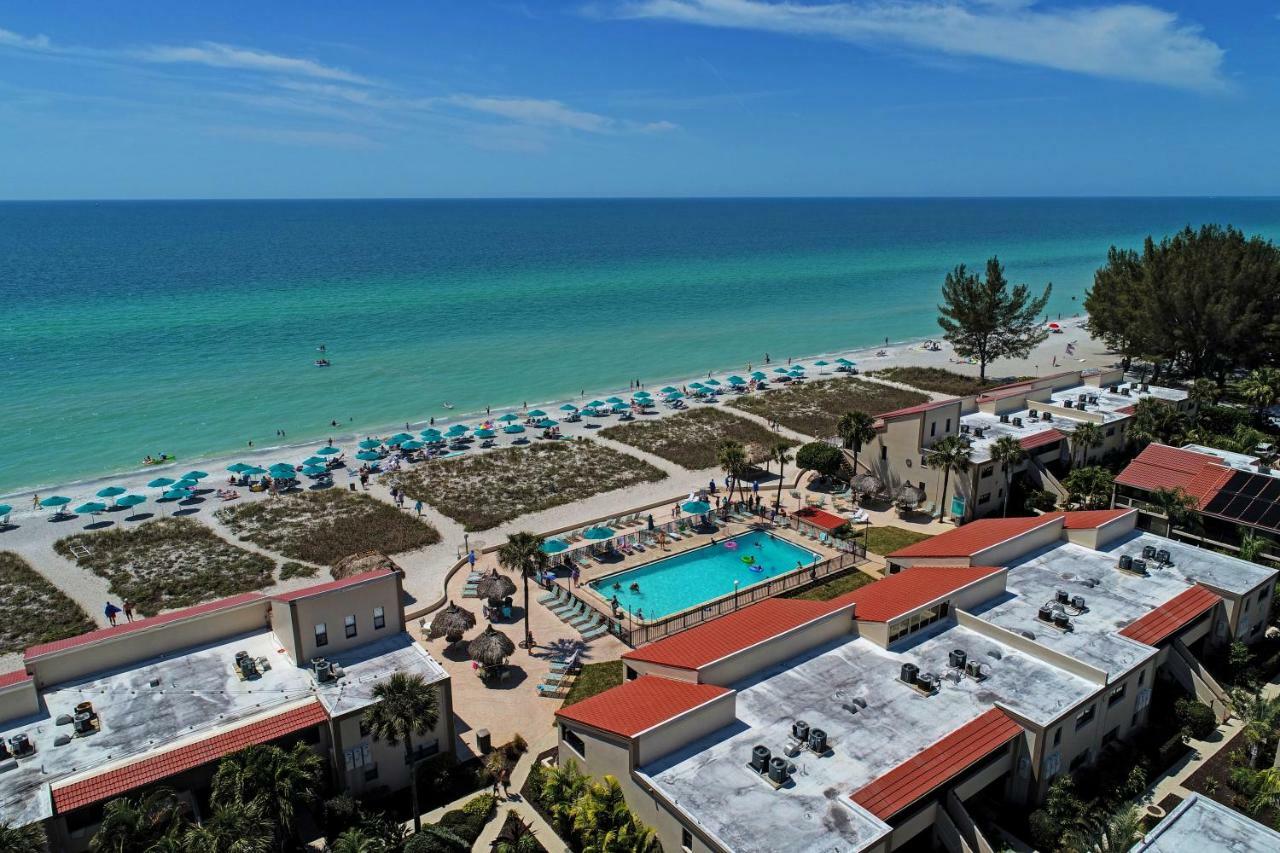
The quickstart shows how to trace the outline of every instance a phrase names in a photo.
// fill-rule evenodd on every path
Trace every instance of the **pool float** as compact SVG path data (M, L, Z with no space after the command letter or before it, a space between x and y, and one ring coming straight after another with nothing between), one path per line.
M749 570L753 572L760 573L764 571L763 566L757 565L749 565Z
M724 542L723 545L726 549L732 550L736 550L738 546L738 542L730 540Z
M753 565L755 562L755 557L750 555L746 555L741 558L742 562L743 562L749 566Z

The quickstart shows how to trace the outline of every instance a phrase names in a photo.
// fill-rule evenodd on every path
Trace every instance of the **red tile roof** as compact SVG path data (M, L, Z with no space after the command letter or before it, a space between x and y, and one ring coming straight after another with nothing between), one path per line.
M838 609L833 602L823 602L776 598L766 600L656 642L625 653L622 659L648 662L683 669L694 670L827 615Z
M880 420L893 419L904 416L922 413L937 408L947 405L957 403L960 398L949 398L945 399L932 401L883 413L877 416Z
M343 579L272 595L272 600L288 602L301 599L357 585L395 573L390 569L382 568L362 573Z
M1151 491L1159 488L1170 489L1180 488L1205 505L1232 474L1231 469L1222 465L1220 460L1210 455L1159 444L1149 444L1115 479L1116 484Z
M882 820L886 820L954 778L1022 733L1022 727L999 708L993 708L935 743L852 794L852 800Z
M887 622L955 592L1003 570L995 567L944 567L922 566L907 569L833 599L830 603L833 608L854 603L854 617L860 621Z
M655 726L733 691L720 686L682 681L657 676L645 675L582 701L556 711L557 717L630 738L634 737Z
M1066 437L1063 433L1054 428L1049 429L1018 440L1020 445L1025 450L1031 450L1037 448L1059 441Z
M60 640L33 646L26 649L24 659L29 662L37 657L113 638L138 631L190 618L237 607L253 601L265 600L260 593L250 592L239 595L206 603L192 607L173 611L148 618L139 619Z
M847 518L819 509L811 507L804 507L793 514L811 525L830 531L834 530L849 522Z
M913 544L892 553L888 557L952 557L971 556L1010 539L1056 521L1059 516L1050 516L985 519L977 520L956 529Z
M1131 623L1119 632L1121 635L1150 646L1156 645L1193 621L1222 600L1218 595L1200 585L1195 585L1174 598Z
M0 688L7 687L25 682L34 677L24 669L20 669L11 672L0 674Z
M107 770L100 774L57 787L52 792L55 813L63 814L86 805L101 801L219 759L246 746L269 742L326 721L328 717L319 701L313 700L305 705L262 719L255 720L234 730L214 735L198 742L160 753L151 753L139 761Z

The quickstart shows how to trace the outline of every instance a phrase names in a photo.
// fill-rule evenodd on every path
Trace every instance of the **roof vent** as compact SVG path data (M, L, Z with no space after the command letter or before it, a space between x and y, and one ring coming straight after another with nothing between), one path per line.
M1081 582L1085 586L1091 589L1097 587L1101 583L1100 579L1096 578L1088 578Z
M771 754L769 748L763 745L758 745L753 748L751 759L749 763L752 769L761 774L766 773L770 762Z
M53 743L54 747L59 747L67 745L71 743L72 737L66 734L61 734L56 736Z
M1001 651L997 649L992 649L987 652L988 656L996 660L1001 660L1003 655Z
M965 665L967 659L967 655L965 651L957 648L949 653L948 663L951 668L962 669Z

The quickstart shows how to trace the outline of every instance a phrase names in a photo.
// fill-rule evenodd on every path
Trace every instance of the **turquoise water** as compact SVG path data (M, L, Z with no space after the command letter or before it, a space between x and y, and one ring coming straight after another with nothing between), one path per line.
M776 359L938 334L934 306L946 269L999 253L1014 280L1056 284L1051 311L1072 314L1110 244L1138 245L1143 236L1206 221L1232 222L1249 230L1280 238L1280 201L1240 199L1009 200L699 200L4 203L0 213L0 493L135 468L142 455L169 452L185 460L278 443L276 429L297 442L345 434L414 422L471 410L569 398L626 387L629 380L683 379L713 369L741 370L768 350ZM326 344L332 368L312 367L319 344Z
M591 582L589 586L607 600L616 597L621 607L639 618L654 619L691 608L734 591L734 581L740 590L795 569L798 564L808 565L818 560L818 554L762 531L752 531L738 536ZM754 560L752 565L744 563L746 556ZM630 590L633 583L638 584L638 592Z

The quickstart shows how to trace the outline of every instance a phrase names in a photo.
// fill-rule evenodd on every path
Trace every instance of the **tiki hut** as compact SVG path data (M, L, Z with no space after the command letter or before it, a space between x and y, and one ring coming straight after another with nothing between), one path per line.
M404 573L402 568L382 552L372 550L346 556L335 561L329 571L334 580L342 580L352 576L380 569L389 569L398 573L403 577Z
M495 570L480 579L476 586L477 597L487 599L491 605L496 606L501 603L503 599L515 593L516 589L515 583L508 577Z
M883 484L880 479L871 474L861 474L852 478L851 485L852 489L862 497L868 497L881 493L884 488Z
M475 626L476 620L472 613L460 607L451 601L448 606L437 612L431 623L427 635L429 639L434 639L444 636L449 644L460 642L464 633Z
M501 666L515 650L515 644L504 634L496 630L493 626L489 625L486 630L468 643L467 650L470 658L486 668Z
M894 503L898 508L906 510L912 510L919 506L925 499L925 495L924 491L909 483L905 483L895 492L894 499Z

